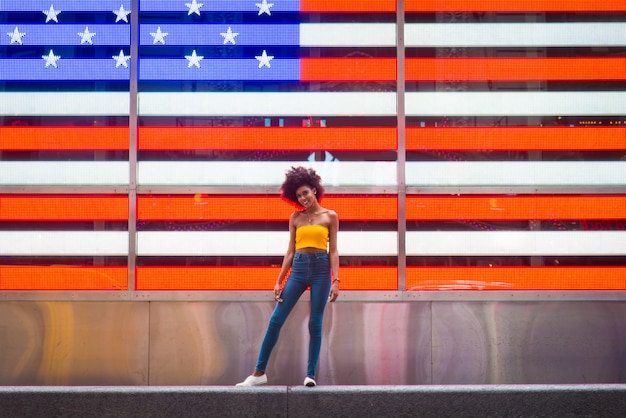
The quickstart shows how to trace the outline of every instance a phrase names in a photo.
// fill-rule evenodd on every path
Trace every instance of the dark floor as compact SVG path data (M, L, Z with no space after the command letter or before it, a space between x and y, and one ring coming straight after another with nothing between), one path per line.
M201 417L253 417L257 416L292 417L539 417L623 417L626 410L626 385L470 385L464 386L319 386L314 388L277 386L250 388L218 387L23 387L0 387L0 417Z

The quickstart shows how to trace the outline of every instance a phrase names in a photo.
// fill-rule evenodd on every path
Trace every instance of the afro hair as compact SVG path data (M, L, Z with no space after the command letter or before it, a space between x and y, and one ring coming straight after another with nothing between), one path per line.
M318 201L323 197L325 190L321 183L321 177L313 169L300 166L301 167L291 167L291 169L287 171L285 180L280 188L281 197L294 204L299 207L302 205L300 205L296 196L296 191L303 186L308 186L317 190L316 196Z

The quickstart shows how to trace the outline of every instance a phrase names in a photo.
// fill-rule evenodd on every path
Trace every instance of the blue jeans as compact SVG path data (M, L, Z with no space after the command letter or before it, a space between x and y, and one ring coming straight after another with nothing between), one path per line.
M296 252L292 263L292 271L282 291L281 297L284 301L277 304L271 317L268 326L260 351L256 369L263 372L265 371L269 357L278 339L280 330L294 306L306 289L310 286L310 306L309 329L310 336L307 375L314 379L321 347L323 317L331 286L331 272L328 253L323 251L308 254L306 253Z

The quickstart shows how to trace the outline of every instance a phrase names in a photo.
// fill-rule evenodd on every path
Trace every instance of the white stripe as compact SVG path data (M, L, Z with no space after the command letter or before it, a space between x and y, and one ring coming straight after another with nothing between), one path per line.
M392 116L396 114L396 93L354 92L348 93L326 92L290 93L267 92L263 93L139 93L139 114L143 116L185 115L190 116L254 116L258 115L277 116L326 115L383 116ZM614 115L618 116L626 113L626 92L594 92L584 91L580 92L406 92L406 111L408 116L439 116L443 115L472 116L520 116ZM129 115L129 99L127 93L71 93L0 93L0 116L76 116Z
M565 116L571 115L588 116L623 116L626 112L626 92L621 91L607 92L592 91L568 92L523 92L406 92L406 110L407 116Z
M568 46L572 47L579 46L626 46L626 23L620 22L597 22L595 23L406 23L405 28L405 46L410 47L494 47L498 46L515 47L533 47L540 46L551 47Z
M128 256L129 237L127 231L0 231L0 255L13 256Z
M142 256L283 256L288 246L289 235L287 231L242 231L190 232L142 231L137 233L137 255ZM396 231L374 232L362 232L340 231L337 238L340 255L349 256L366 256L397 255L397 235Z
M566 255L577 256L626 255L626 231L493 231L489 232L433 231L408 231L406 240L407 256L475 256L488 255L499 256ZM146 231L137 233L138 256L209 256L213 255L232 256L276 256L284 254L288 237L288 232L240 231L198 232L161 232ZM128 233L123 231L0 231L0 255L11 256L123 256L128 254ZM397 255L397 232L365 232L339 231L338 244L341 256L358 256Z
M279 186L283 181L285 172L292 166L299 165L315 168L328 186L396 186L396 162L350 162L340 161L311 163L307 162L251 162L145 161L138 163L138 181L140 185L181 186ZM412 187L487 186L626 186L626 162L620 161L599 162L595 161L542 161L438 162L406 162L406 185ZM101 162L19 161L0 161L0 186L65 185L127 185L129 180L128 162L120 161Z
M392 47L396 45L396 25L392 23L314 23L310 24L300 24L300 46L305 47L340 47L353 46Z
M138 94L138 110L140 116L162 116L169 115L176 116L180 115L189 116L291 116L314 115L392 116L396 114L396 93L354 92L345 93L325 92L290 93L274 92L260 92L244 93L240 92L224 93L208 93L204 92L184 93L144 93Z
M110 185L129 185L129 163L125 161L0 161L0 186L30 186L39 185L43 186L62 185L93 186Z
M128 116L130 111L130 96L128 92L21 92L17 93L9 92L0 92L0 116L118 116Z
M456 186L460 187L467 186L626 186L626 161L611 161L607 162L591 161L550 161L530 162L511 161L471 162L406 162L406 186L441 187Z
M138 163L138 173L137 177L139 185L178 186L279 186L284 180L286 172L293 166L313 167L322 178L324 186L396 186L396 162L384 162L376 161L372 162L338 161L327 162L285 161L266 161L260 162L238 161L217 161L213 162L195 161L143 161Z
M471 232L451 231L408 231L406 238L406 251L408 256L531 256L535 255L554 256L595 256L626 255L626 232L620 231L480 231Z

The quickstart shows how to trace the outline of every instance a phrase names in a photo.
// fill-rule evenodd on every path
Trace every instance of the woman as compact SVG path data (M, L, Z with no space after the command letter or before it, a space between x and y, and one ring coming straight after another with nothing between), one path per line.
M304 386L316 386L315 375L321 346L323 315L327 300L334 303L339 293L339 258L337 248L338 215L333 211L322 207L319 202L325 192L320 177L314 170L301 167L292 167L286 174L286 178L280 189L282 197L304 209L291 214L289 221L289 244L274 290L274 299L278 302L270 319L254 372L236 386L253 386L267 384L267 377L265 371L270 354L278 339L281 328L295 304L309 285L311 297L309 325L310 340L307 371L304 381ZM281 285L290 268L292 273L281 291Z

